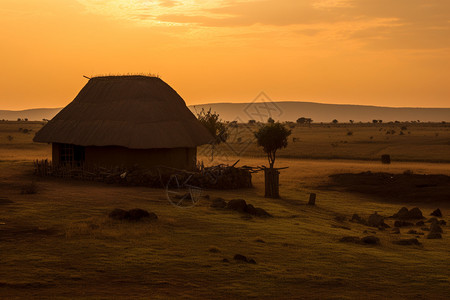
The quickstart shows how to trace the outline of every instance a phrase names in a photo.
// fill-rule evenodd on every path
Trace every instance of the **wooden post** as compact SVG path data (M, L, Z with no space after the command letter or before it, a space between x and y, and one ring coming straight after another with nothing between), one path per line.
M265 179L265 197L272 198L280 198L279 193L279 176L280 172L276 169L270 168L266 168L264 169Z

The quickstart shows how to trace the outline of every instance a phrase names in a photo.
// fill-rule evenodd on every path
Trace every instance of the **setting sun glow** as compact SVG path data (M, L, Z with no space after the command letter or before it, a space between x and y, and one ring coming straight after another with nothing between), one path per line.
M20 109L44 107L63 107L71 101L86 82L82 75L145 73L157 74L177 91L189 105L212 102L249 102L263 90L274 100L287 101L291 100L388 106L450 107L450 2L446 0L243 0L66 0L2 0L0 5L1 67L0 96L1 109Z

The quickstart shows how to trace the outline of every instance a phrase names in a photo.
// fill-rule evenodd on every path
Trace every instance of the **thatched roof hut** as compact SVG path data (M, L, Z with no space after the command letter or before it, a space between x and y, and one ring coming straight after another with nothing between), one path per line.
M210 142L212 138L207 129L202 126L187 107L183 99L167 84L159 78L146 76L106 76L92 78L79 93L72 102L63 109L36 134L34 142L42 142L53 143L53 163L83 162L82 163L114 166L135 164L145 166L158 165L166 165L180 168L191 169L196 156L196 147Z

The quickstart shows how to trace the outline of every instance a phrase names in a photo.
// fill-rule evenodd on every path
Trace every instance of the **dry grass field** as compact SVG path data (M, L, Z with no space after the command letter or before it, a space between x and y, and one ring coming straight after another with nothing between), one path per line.
M263 174L255 174L253 178L254 188L224 191L210 190L204 191L211 199L203 198L192 208L175 207L167 200L163 189L109 185L104 183L37 177L32 174L32 159L50 157L50 145L33 145L31 138L43 124L36 122L0 122L0 298L5 299L176 299L180 298L233 299L239 298L278 299L448 299L450 292L450 238L448 225L443 227L443 239L426 239L424 235L417 235L422 246L400 246L391 242L416 236L406 232L411 229L423 232L420 226L401 228L401 234L392 234L391 229L381 230L348 221L355 212L364 218L375 212L384 216L391 216L403 206L420 208L426 218L438 207L449 225L450 201L405 201L394 196L386 198L364 193L349 192L331 182L329 175L338 173L381 172L400 174L407 170L416 174L450 174L450 129L447 124L408 124L404 135L399 135L398 125L319 125L295 127L288 148L282 151L276 165L290 167L280 173L282 199L264 199ZM231 155L251 134L244 129L231 136L232 149L218 148L216 163L240 160L239 165L266 165L262 152L253 145L246 147L241 156ZM218 196L227 200L240 198L271 213L273 218L250 217L233 211L210 208L211 200ZM108 218L108 213L115 208L141 208L158 214L158 220L138 222L115 221ZM381 245L367 245L338 242L343 236L378 236ZM394 163L383 166L377 159L384 153L391 154ZM256 264L240 262L233 259L236 253L255 259ZM317 193L316 206L307 206L308 194ZM207 149L200 149L201 159L207 162L209 158ZM36 194L21 193L33 184ZM395 126L396 135L381 133ZM19 132L19 128L32 129L31 133ZM392 227L394 220L388 219L386 223Z

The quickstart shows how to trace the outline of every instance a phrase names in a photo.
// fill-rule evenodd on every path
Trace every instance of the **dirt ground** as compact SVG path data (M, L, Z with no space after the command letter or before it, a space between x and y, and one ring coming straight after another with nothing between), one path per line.
M205 190L197 205L191 208L175 207L168 201L164 189L110 185L102 183L33 176L31 158L49 157L48 145L39 146L29 145L27 152L9 151L0 154L0 299L212 299L363 299L447 299L450 294L450 247L449 225L443 225L443 239L427 239L423 226L400 227L400 234L393 234L391 228L383 230L348 221L355 212L365 218L375 212L383 216L391 216L403 206L420 208L427 220L433 210L440 207L445 221L450 224L450 201L399 200L348 189L335 183L329 175L341 173L381 172L400 175L407 171L416 174L442 174L450 176L450 163L398 162L385 166L377 161L339 160L313 160L280 158L276 163L278 167L289 166L280 175L280 199L264 199L263 174L253 175L254 188L228 191ZM240 198L271 213L273 218L261 218L223 209L210 208L210 204L216 196L228 200ZM140 208L156 213L158 220L134 222L111 220L107 214L115 208L129 209ZM380 246L338 242L344 236L362 237L371 235L380 238ZM265 165L264 158L240 157L239 165ZM422 246L397 246L392 241L417 237ZM253 264L234 260L237 253L257 261ZM316 206L307 205L309 193L317 193ZM385 221L393 228L393 218ZM412 228L418 234L407 234ZM226 157L235 162L239 157ZM37 192L32 194L22 193L29 190Z

